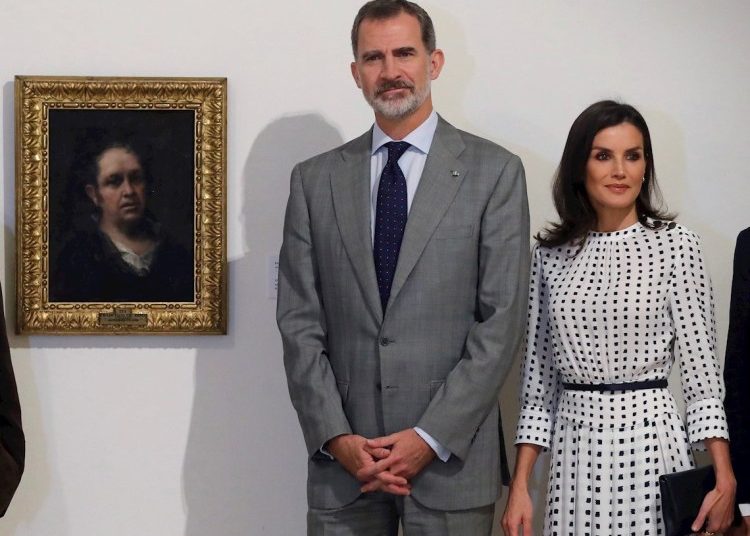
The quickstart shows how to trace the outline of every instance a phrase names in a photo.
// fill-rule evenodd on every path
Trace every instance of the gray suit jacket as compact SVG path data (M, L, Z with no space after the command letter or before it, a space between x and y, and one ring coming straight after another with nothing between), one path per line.
M329 439L341 434L354 433L371 438L419 426L453 453L447 463L435 460L413 479L412 496L426 507L442 510L474 508L497 500L502 468L498 392L517 351L524 327L528 284L529 228L525 181L521 160L498 145L455 129L441 117L409 215L385 316L380 305L371 242L370 211L370 165L371 131L338 148L298 164L293 171L280 258L277 315L291 400L297 411L309 454L308 501L312 508L337 508L356 499L361 484L339 464L318 451Z

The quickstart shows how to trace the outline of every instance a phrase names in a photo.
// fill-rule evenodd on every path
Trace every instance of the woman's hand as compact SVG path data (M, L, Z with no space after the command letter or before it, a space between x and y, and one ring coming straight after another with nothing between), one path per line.
M697 532L701 530L711 533L724 533L729 529L734 517L736 481L732 468L730 459L728 441L722 438L714 437L705 439L704 442L711 456L716 476L716 483L715 488L706 494L698 514L691 527L693 531Z
M533 508L531 499L526 486L514 480L511 484L508 501L506 507L502 520L502 525L505 536L530 536L532 533L532 528Z
M514 474L511 482L508 501L501 523L506 536L532 536L532 517L533 511L532 502L528 490L528 482L536 460L542 446L520 442L517 446L517 453Z
M701 507L697 516L691 527L694 532L698 532L705 526L704 531L711 533L724 533L729 530L734 518L735 495L736 489L736 481L732 478L730 479L718 480L715 488L706 494Z

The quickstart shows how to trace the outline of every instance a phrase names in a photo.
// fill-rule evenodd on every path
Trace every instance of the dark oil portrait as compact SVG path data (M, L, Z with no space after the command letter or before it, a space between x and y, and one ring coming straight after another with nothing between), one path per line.
M195 298L194 224L195 220L195 112L191 110L135 110L49 109L49 302L192 302Z

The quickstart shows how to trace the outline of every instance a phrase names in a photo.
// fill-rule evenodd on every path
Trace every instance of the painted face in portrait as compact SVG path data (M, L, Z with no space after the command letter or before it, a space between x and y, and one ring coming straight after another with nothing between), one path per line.
M386 19L365 19L360 25L356 60L351 65L351 71L357 85L362 91L365 98L377 114L388 119L399 119L410 115L426 106L431 106L430 97L430 81L437 78L443 66L444 58L442 51L437 49L430 54L422 41L419 22L415 17L403 12L397 16Z
M121 229L126 229L140 222L144 216L146 200L146 183L142 167L137 155L125 148L117 147L105 150L98 159L98 166L97 185L86 185L86 194L100 210L100 224L103 228L114 227Z
M638 128L629 123L625 122L614 126L602 129L594 138L586 166L586 178L585 185L587 193L600 221L615 218L628 225L637 222L636 200L641 189L646 168L643 136Z

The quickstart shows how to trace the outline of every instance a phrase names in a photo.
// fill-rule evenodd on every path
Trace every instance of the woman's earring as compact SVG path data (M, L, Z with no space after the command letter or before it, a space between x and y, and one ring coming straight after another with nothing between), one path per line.
M645 183L646 179L646 178L644 175L642 178L642 183Z

